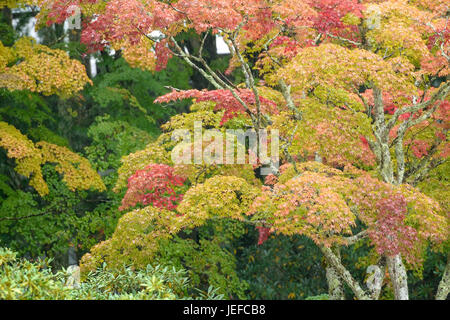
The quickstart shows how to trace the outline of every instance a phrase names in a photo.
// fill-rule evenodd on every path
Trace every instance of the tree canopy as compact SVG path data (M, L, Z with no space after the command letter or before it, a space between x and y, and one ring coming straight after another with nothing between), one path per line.
M450 90L449 3L444 0L213 0L108 0L2 1L4 19L0 47L0 145L5 165L0 166L0 222L21 224L20 231L10 232L0 226L0 242L31 258L53 250L60 256L78 254L84 281L103 268L114 273L125 265L141 271L156 263L188 271L193 285L207 291L210 286L226 298L255 298L262 280L250 275L245 262L252 260L257 268L280 262L277 254L271 263L256 258L261 247L289 251L287 265L303 266L298 260L304 257L321 263L313 278L323 279L322 291L311 293L316 284L293 286L293 282L301 283L307 272L296 270L281 286L289 291L283 298L318 296L328 290L327 299L406 299L419 296L415 285L422 280L432 284L425 298L447 299L450 288L448 175ZM13 27L10 8L36 8L36 26L53 41L42 43L18 34ZM77 221L57 246L44 227L41 247L30 248L28 231L40 217L49 224ZM66 34L62 24L68 19L80 19L80 27ZM222 38L230 54L223 56L216 54L215 39ZM226 162L240 156L239 149L245 150L244 163ZM307 249L295 252L290 247L299 240ZM245 130L256 137L254 147L249 137L239 140ZM238 147L225 155L223 146L233 145L236 138ZM93 77L91 60L95 60L100 74ZM36 112L37 118L15 114L16 109L23 113ZM439 268L439 277L430 274L432 268ZM25 194L27 201L17 200Z

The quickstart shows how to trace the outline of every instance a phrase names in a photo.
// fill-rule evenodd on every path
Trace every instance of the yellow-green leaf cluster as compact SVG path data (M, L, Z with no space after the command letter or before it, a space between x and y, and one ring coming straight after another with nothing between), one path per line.
M41 170L41 165L44 163L42 155L39 149L34 144L34 143L14 127L4 122L0 122L0 147L4 148L7 152L7 157L16 160L16 166L15 170L20 174L30 179L30 185L35 188L40 195L44 195L49 192L48 187L43 178Z
M63 180L67 185L71 191L80 190L87 190L92 189L105 192L106 188L101 178L96 171L93 170L88 160L64 147L59 146L42 141L35 145L40 149L44 163L56 163L56 171L63 175Z
M413 82L410 74L401 74L394 71L391 64L378 55L369 51L360 49L355 49L351 50L335 44L325 43L316 47L309 47L304 49L288 64L277 73L276 78L283 79L287 82L292 85L295 91L306 92L314 89L318 86L323 86L329 88L338 88L353 92L362 85L375 85L384 90L391 92L399 91L404 92L414 92Z
M43 178L41 166L46 163L52 163L56 164L56 170L63 175L63 180L72 191L94 189L102 192L106 189L99 175L92 168L88 160L82 157L66 148L45 142L40 142L35 144L14 127L4 122L0 122L0 147L6 149L8 157L16 160L17 165L15 169L18 173L30 179L30 185L42 196L48 194L49 190L47 185Z
M203 183L192 187L185 194L183 200L177 208L180 213L183 214L183 218L189 220L193 226L201 225L207 220L213 218L230 218L240 220L244 220L244 216L250 205L259 193L260 190L249 184L244 179L232 176L214 176Z
M2 46L0 49L0 72L2 75L0 78L0 86L12 90L28 90L46 95L56 94L64 97L68 97L81 90L88 83L93 84L87 75L85 68L78 60L71 59L65 51L57 49L51 49L43 45L37 44L34 39L27 37L22 37L15 43L13 47L7 50ZM17 63L10 66L13 55Z
M80 265L83 273L94 270L106 262L109 268L121 267L125 264L131 264L136 267L145 267L151 262L154 255L158 250L160 240L169 239L183 227L183 220L174 212L149 206L142 209L137 209L127 213L119 219L118 225L111 238L96 245L90 250L92 251L82 257Z

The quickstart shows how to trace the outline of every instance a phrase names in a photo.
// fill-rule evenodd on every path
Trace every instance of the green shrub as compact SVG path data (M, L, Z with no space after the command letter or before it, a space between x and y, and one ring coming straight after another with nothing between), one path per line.
M142 270L135 270L130 267L124 267L119 270L109 270L105 264L97 270L88 274L85 280L77 286L70 287L66 285L68 274L65 269L54 273L48 265L50 260L41 260L34 262L23 259L18 259L16 253L8 249L0 248L0 300L7 300L128 300L190 299L223 299L222 295L218 294L216 289L209 287L207 291L198 290L192 286L185 270L160 266L149 266Z
M33 263L27 260L17 259L16 254L8 249L0 248L0 299L5 300L34 300L43 299L47 300L60 299L66 299L69 289L65 288L62 279L61 274L53 274L50 268L46 268L47 261L40 260L40 261Z

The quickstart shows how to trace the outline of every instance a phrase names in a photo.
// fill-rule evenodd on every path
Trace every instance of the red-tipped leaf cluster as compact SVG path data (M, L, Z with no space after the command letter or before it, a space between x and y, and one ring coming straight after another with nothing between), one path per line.
M173 168L164 164L150 164L145 169L136 171L137 172L128 179L128 189L122 201L122 206L118 209L123 210L134 207L138 204L146 205L151 205L155 207L170 210L174 210L183 198L183 194L178 193L176 189L180 187L185 183L185 178L175 174Z

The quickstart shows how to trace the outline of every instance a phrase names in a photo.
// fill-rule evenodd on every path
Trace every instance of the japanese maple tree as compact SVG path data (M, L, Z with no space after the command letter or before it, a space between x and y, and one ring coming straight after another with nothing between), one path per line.
M209 179L188 181L194 185L187 191L178 207L160 204L163 198L161 192L148 193L152 183L139 178L151 173L145 166L164 158L164 163L175 166L164 153L173 148L161 139L155 146L125 160L122 181L129 179L129 194L145 194L152 198L143 203L172 210L167 216L174 225L172 230L165 220L155 234L167 237L182 228L203 223L205 219L224 217L245 221L248 213L261 232L260 243L264 241L269 231L287 234L302 234L312 239L322 250L335 279L329 283L347 284L358 299L378 298L387 267L396 299L409 299L405 260L411 268L420 263L424 247L431 243L438 246L446 241L448 222L443 209L448 208L447 200L438 202L420 192L417 187L448 161L449 90L449 6L445 0L434 1L280 0L197 0L159 1L155 0L101 1L90 0L70 1L43 1L40 19L50 24L65 21L69 5L80 5L84 18L82 41L94 51L108 46L122 52L124 58L133 66L158 71L165 67L170 58L181 59L204 76L215 90L176 90L156 100L162 103L183 99L214 102L214 108L193 111L210 120L216 115L219 129L237 123L257 130L264 128L279 130L285 171L274 168L266 185L261 188L238 173L216 170ZM379 271L370 281L369 290L364 290L343 265L339 255L339 247L350 245L367 238L378 256L372 267ZM207 63L203 51L205 40L214 35L221 35L231 51L230 63L225 75ZM93 252L110 248L116 256L121 251L113 246L130 240L124 224L120 224L114 237L104 245L99 245ZM202 39L199 48L190 53L183 45L181 37L185 32L195 32ZM442 300L449 292L450 268L448 264L436 296ZM163 209L147 208L149 225L166 213ZM244 83L232 83L233 71L243 74ZM127 213L134 217L146 213L140 209ZM142 245L143 238L133 228L135 239ZM154 239L149 239L149 254L154 252ZM363 223L364 229L356 233L356 221ZM86 265L98 258L86 257ZM194 167L193 171L202 172L208 169ZM211 203L205 203L204 197L211 197ZM175 185L182 182L178 179L169 183ZM323 164L311 164L312 159Z
M29 37L21 37L11 46L6 46L0 41L0 88L4 88L10 91L19 91L39 93L46 96L55 95L65 98L75 95L83 89L86 84L92 84L82 63L69 57L68 53L59 49L52 49L47 46L37 43L36 39ZM46 163L56 164L56 170L63 176L63 180L68 186L71 191L94 189L101 191L106 189L101 177L92 168L88 160L64 147L42 141L35 144L13 126L0 120L0 146L7 151L7 157L15 160L17 165L15 169L18 173L30 179L29 184L42 196L47 195L49 191L40 168ZM35 1L4 1L0 3L0 7L7 6L13 8L21 7L28 5L39 4Z

